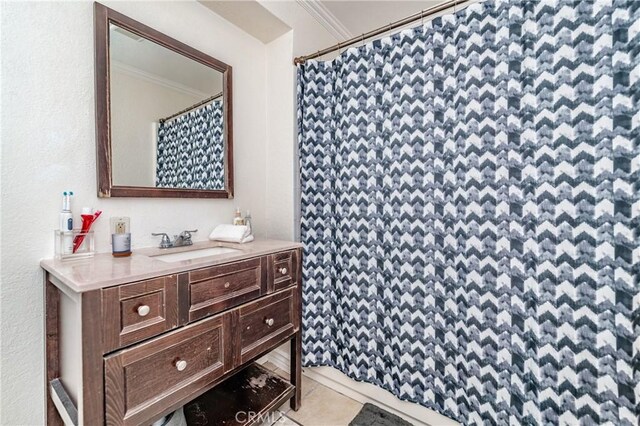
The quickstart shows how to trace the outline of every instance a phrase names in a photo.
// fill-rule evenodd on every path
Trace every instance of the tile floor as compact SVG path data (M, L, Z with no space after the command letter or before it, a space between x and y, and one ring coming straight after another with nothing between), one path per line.
M331 389L303 375L302 390L302 405L299 411L295 412L289 408L289 401L279 409L274 419L262 426L348 426L350 421L357 415L362 407L362 404ZM289 378L288 372L278 368L273 364L268 362L263 365L284 378Z

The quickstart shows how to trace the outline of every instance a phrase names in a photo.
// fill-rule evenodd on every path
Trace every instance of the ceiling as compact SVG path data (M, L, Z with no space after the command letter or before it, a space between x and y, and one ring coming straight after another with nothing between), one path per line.
M292 29L289 26L262 6L257 0L197 0L202 4L214 12L265 43L272 41Z
M443 2L445 0L415 1L404 1L400 0L394 1L325 1L319 2L350 32L350 36L354 37L401 19Z
M301 49L307 49L306 53L340 42L378 28L444 2L447 0L353 0L347 1L339 0L197 0L207 7L266 44L293 29L297 37L304 40L297 45Z

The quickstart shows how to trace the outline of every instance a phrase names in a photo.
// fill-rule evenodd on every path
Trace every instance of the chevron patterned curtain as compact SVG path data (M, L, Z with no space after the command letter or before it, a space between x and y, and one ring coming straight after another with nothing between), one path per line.
M224 189L224 147L223 108L222 101L215 101L181 116L160 123L158 128L157 147L156 187L173 188L204 189L209 190Z
M298 70L298 105L304 257L304 363L333 366L355 379L375 384L403 399L424 405L464 424L599 424L636 425L640 414L639 305L640 162L639 107L640 1L504 1L481 2L392 36L347 51L331 62L309 61Z

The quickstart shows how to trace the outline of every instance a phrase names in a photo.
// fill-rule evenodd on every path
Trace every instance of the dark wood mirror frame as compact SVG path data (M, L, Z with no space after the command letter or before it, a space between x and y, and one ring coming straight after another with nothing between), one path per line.
M212 57L103 5L94 2L94 32L96 111L97 178L98 184L98 197L104 198L113 197L156 197L179 198L233 198L233 144L232 99L232 67ZM209 190L162 188L127 186L114 186L112 182L112 170L110 114L109 29L110 22L162 46L223 73L223 108L225 151L225 190Z

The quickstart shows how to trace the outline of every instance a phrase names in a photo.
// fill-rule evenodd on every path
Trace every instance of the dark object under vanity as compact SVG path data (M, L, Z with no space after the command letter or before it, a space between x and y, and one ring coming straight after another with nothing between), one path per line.
M268 414L292 397L295 389L292 384L258 364L254 363L208 392L185 405L184 414L188 426L247 426L263 423L269 419Z
M231 253L189 261L163 262L150 255L135 254L127 259L113 259L110 254L98 254L92 258L70 262L52 259L40 262L45 271L47 424L102 424L127 425L148 424L192 401L205 401L213 395L229 401L206 410L209 415L221 419L231 419L229 423L216 421L208 424L232 424L238 411L267 414L289 399L292 409L299 409L301 394L301 249L298 243L265 240L249 243ZM287 381L254 364L255 360L287 341L291 343L291 380ZM252 424L241 418L234 424ZM188 405L184 413L189 418Z

